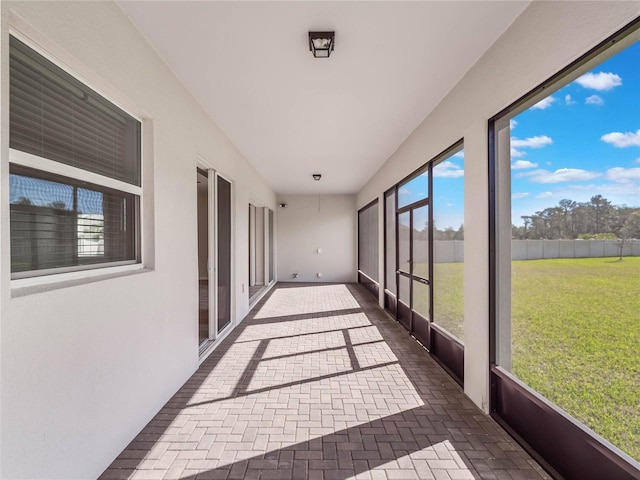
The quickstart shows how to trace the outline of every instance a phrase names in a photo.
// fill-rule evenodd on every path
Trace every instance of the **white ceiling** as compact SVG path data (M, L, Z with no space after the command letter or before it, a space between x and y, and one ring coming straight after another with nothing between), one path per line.
M314 2L120 1L121 7L204 108L277 193L356 193L527 6L526 1L396 1ZM308 48L308 31L336 30L335 50L329 59L314 59ZM312 173L322 173L321 182L313 182Z

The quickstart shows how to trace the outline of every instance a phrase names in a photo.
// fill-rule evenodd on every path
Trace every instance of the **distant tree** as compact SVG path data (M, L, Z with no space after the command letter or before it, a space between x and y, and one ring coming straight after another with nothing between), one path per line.
M563 238L573 237L574 229L572 211L576 208L577 204L576 202L568 199L564 199L559 201L558 205L562 212L563 220Z
M636 211L628 215L624 224L619 230L617 243L619 250L619 260L622 261L622 255L624 248L628 246L632 239L640 239L640 211Z
M590 203L593 208L595 219L595 233L605 233L611 219L613 209L611 203L600 195L595 195L590 199Z
M16 205L33 205L33 203L29 198L22 196L20 197L19 197L17 201L12 204Z
M636 209L636 210L630 213L626 219L624 224L620 232L622 238L636 239L640 239L640 209Z
M524 228L523 235L524 239L528 238L528 228L532 221L532 217L530 216L523 216L521 217L524 223Z
M633 214L640 213L640 208L612 205L610 201L600 195L595 195L587 202L579 203L569 199L562 199L557 206L538 211L531 215L522 216L523 226L512 226L512 238L517 239L609 239L622 238L622 229ZM633 232L634 219L628 226Z

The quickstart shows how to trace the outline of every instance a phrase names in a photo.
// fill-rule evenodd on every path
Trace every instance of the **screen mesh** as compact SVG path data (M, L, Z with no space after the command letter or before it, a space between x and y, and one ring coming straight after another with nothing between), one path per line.
M138 196L20 166L10 165L10 211L11 267L12 273L136 260L136 237L135 220L138 208Z
M218 226L218 246L217 244L218 255L218 332L231 322L231 184L222 178L217 176Z
M358 212L358 248L359 270L375 281L378 281L378 200Z

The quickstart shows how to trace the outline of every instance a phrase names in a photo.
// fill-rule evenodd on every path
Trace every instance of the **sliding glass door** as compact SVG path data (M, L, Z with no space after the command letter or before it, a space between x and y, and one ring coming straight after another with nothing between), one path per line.
M202 354L222 331L232 323L231 300L232 219L231 202L232 192L231 183L222 177L213 169L197 168L197 216L198 260L198 315L199 349Z
M219 333L231 323L231 217L231 183L216 174L217 186L217 207L216 211L217 215L216 221L217 233L216 263L217 309L217 332Z
M267 207L262 207L256 206L250 203L248 211L249 222L248 227L249 248L248 253L249 273L249 300L250 304L256 301L269 285L275 281L275 260L274 255L275 251L274 218L274 212Z

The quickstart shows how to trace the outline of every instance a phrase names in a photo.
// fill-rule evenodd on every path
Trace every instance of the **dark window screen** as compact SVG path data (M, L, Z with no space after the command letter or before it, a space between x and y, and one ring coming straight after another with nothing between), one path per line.
M138 196L16 165L10 165L10 211L11 269L13 273L116 262L137 261L135 220L138 216Z
M386 247L385 254L386 274L385 285L387 290L396 295L396 220L395 189L385 194L385 229Z
M120 109L15 38L10 36L10 147L25 152L135 185L140 186L140 123Z
M275 269L274 260L274 255L275 247L274 243L275 239L274 230L274 213L272 210L268 210L269 236L269 250L268 254L269 256L269 283L274 280L275 275L274 274Z
M358 212L358 248L359 270L375 281L378 282L378 202L376 201Z
M222 178L217 176L218 226L218 243L217 247L218 253L218 273L217 277L218 281L218 333L231 322L231 184Z

